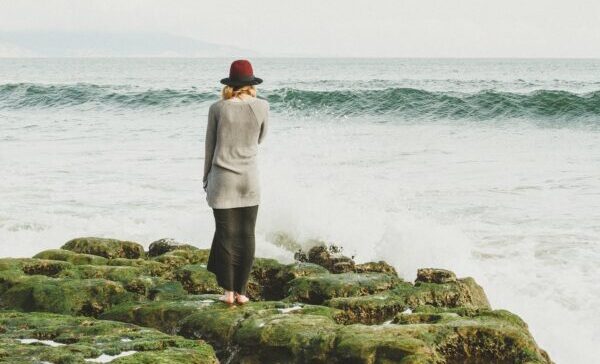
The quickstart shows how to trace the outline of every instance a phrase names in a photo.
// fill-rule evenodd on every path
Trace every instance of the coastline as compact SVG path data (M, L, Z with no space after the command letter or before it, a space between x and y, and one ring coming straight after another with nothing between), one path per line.
M523 320L508 311L491 308L483 289L472 277L458 278L452 271L430 268L419 269L415 282L405 282L392 266L383 261L358 264L351 258L343 255L338 247L317 241L309 251L297 251L294 264L283 264L273 259L256 257L248 289L252 302L242 306L229 307L216 300L220 291L213 274L206 270L207 250L165 239L151 243L147 252L140 243L104 238L76 238L59 248L43 251L31 258L0 258L0 342L5 343L0 351L0 360L11 358L18 363L33 355L40 360L62 357L79 363L102 354L113 355L128 351L129 356L115 359L112 363L142 363L151 356L173 363L210 363L221 362L358 363L393 362L410 363L472 363L481 362L552 363L547 353L537 345ZM96 341L87 339L88 332L75 334L61 322L78 319L90 326L109 326L106 332L119 344L98 347ZM129 341L122 341L120 324L139 334L143 326L154 330ZM154 335L171 344L149 346L140 344L145 335ZM33 345L21 339L49 340L60 345ZM11 329L18 323L29 327L27 332ZM89 346L87 352L79 350L82 341ZM159 335L172 335L171 339Z

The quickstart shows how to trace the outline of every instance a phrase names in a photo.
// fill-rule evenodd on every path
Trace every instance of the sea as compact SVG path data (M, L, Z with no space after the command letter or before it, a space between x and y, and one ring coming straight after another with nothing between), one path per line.
M394 265L404 279L413 280L419 267L445 268L475 279L483 286L493 307L511 310L525 320L539 345L558 363L594 363L600 354L600 60L570 59L476 59L252 58L255 75L265 80L258 87L258 96L271 102L268 133L259 149L261 197L257 223L257 255L293 261L289 238L306 247L316 239L342 246L357 262L385 260ZM220 79L227 76L232 59L126 58L68 58L60 59L0 59L0 257L29 257L44 249L56 248L73 237L96 236L133 240L145 244L166 237L208 248L214 232L214 220L202 186L204 150L208 106L220 98Z

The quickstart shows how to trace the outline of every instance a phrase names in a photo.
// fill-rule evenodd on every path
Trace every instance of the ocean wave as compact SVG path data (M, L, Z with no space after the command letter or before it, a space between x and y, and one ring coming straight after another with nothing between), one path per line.
M271 104L273 111L296 115L326 115L337 116L388 115L415 119L475 119L480 120L504 118L565 119L598 119L600 115L600 90L581 94L559 90L539 90L527 93L520 93L486 90L475 92L453 92L433 91L411 88L392 87L379 89L335 90L308 90L293 88L283 88L261 91L261 97L265 97ZM90 84L52 85L21 83L0 85L0 109L45 108L61 108L79 106L114 108L172 108L198 105L218 99L218 90L202 91L195 89L145 89L129 86L109 86Z

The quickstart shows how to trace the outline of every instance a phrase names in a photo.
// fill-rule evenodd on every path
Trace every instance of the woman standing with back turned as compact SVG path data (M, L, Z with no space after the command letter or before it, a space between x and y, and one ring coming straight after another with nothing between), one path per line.
M267 133L269 105L267 101L256 97L256 90L254 86L261 83L262 79L254 76L251 64L246 60L236 60L231 64L229 77L221 80L225 86L222 91L222 99L212 104L209 109L205 146L205 161L203 182L208 204L213 210L216 228L207 265L207 269L216 275L218 284L226 291L220 300L230 304L234 302L244 303L250 300L246 296L246 288L254 259L255 245L255 226L260 198L260 191L257 161L258 146Z

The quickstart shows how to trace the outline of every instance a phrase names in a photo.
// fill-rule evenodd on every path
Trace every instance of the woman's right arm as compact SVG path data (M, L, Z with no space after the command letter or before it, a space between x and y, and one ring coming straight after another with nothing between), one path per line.
M217 132L217 122L215 112L213 106L210 106L208 114L208 120L206 132L205 143L205 155L204 168L203 183L203 187L206 192L208 181L208 175L210 171L212 164L213 157L216 144Z

